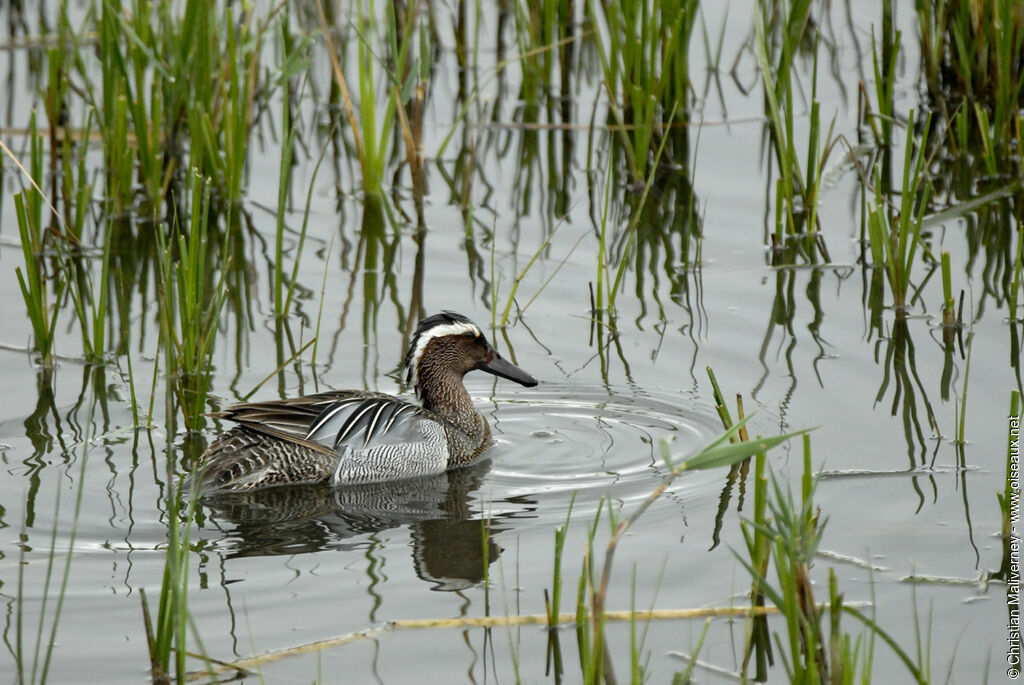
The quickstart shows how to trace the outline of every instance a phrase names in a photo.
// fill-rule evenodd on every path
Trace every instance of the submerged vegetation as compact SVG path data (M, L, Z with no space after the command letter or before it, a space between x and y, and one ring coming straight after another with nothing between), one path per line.
M0 208L6 238L20 250L9 278L21 294L38 394L36 412L24 423L32 438L25 511L34 512L40 474L54 449L81 470L73 516L57 494L36 635L22 610L26 542L20 543L14 654L19 682L48 679L73 552L88 453L98 439L76 423L80 406L103 415L104 440L117 433L108 415L107 390L122 390L136 443L166 441L168 450L152 449L152 472L165 528L163 580L155 606L140 596L153 681L185 680L199 637L189 606L192 555L203 548L192 536L203 510L180 483L202 451L208 415L224 389L246 398L273 377L279 393L308 392L335 359L338 341L320 333L325 317L360 335L364 385L374 385L395 361L377 342L382 313L391 311L402 336L436 302L427 277L429 214L456 204L463 238L438 270L465 259L470 297L481 300L511 351L508 331L521 322L534 339L527 312L534 301L561 297L546 290L578 248L593 258L571 291L591 323L589 350L607 387L621 374L633 384L628 343L633 330L688 337L696 351L707 334L706 292L726 279L703 282L704 242L722 237L723 227L708 225L698 176L717 152L699 147L704 118L717 97L726 124L735 98L723 93L725 28L743 32L730 73L760 129L763 213L729 238L762 255L775 294L759 362L779 334L794 392L795 313L809 305L816 364L827 357L820 298L824 273L860 274L865 335L880 371L876 396L902 423L915 500L927 501L917 475L932 468L943 437L956 443L958 473L967 473L967 387L974 330L986 309L1002 310L1014 393L1021 393L1019 304L1024 233L1024 12L1015 0L917 2L915 36L897 29L892 0L881 1L868 36L851 33L861 74L848 79L829 2L758 0L751 18L712 10L698 0L469 3L280 2L51 0L32 14L20 2L7 5L9 70L28 72L17 98L10 93L0 134ZM572 622L584 682L617 682L605 623L614 550L640 516L685 469L729 466L711 547L718 546L735 486L737 557L750 578L743 643L734 672L743 680L813 683L869 681L879 638L917 683L931 680L922 625L913 659L900 645L907 642L843 599L835 575L811 579L826 522L817 509L809 439L805 439L798 499L763 454L782 438L748 440L743 413L734 423L712 377L726 434L688 462L653 465L663 484L625 518L613 497L601 500L588 524ZM545 614L556 682L567 671L558 638L567 526L556 531L554 579ZM66 444L54 398L61 359L87 369ZM259 364L260 383L249 382L250 339L264 329L273 337L276 358ZM939 401L915 351L932 338L942 347ZM1004 557L997 579L1008 578L1011 492L1010 463L1000 498ZM644 681L643 638L630 611L629 680ZM827 89L857 113L852 123L821 96ZM602 520L611 528L603 561L595 551ZM488 162L514 159L515 178L504 178ZM795 293L800 270L807 268L805 305ZM742 508L749 477L753 509Z

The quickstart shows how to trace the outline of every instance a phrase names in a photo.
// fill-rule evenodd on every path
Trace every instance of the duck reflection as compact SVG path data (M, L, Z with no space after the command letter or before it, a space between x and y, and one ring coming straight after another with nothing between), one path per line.
M206 497L201 501L209 517L201 527L221 530L225 536L216 544L230 557L301 554L333 549L354 549L366 544L355 537L408 525L413 543L413 560L417 575L438 590L456 591L482 582L488 565L500 556L502 550L491 537L502 529L493 527L491 520L477 517L470 497L480 486L490 467L489 459L467 468L415 479L338 487L315 485L274 487L246 493L228 493Z

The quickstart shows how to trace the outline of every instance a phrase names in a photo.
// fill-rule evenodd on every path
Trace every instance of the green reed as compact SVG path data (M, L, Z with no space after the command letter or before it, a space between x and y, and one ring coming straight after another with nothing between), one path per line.
M165 497L168 532L164 569L155 620L144 589L139 589L145 634L149 651L151 675L154 683L187 682L186 656L205 657L205 651L191 618L188 607L189 570L191 535L199 503L198 487L194 467L190 474L193 478L191 490L186 489L184 480L175 476L176 461L170 453L175 447L168 443ZM206 442L194 435L187 436L182 446L186 461L195 465L199 460L193 457L201 452ZM187 641L190 625L192 638L197 642L200 651L198 655L189 651Z
M101 82L94 84L89 71L82 72L88 102L99 112L106 159L108 200L114 213L135 207L133 179L136 173L145 192L149 216L158 220L160 205L172 199L169 190L172 183L183 181L188 168L197 168L211 180L216 196L230 207L241 199L257 72L264 36L276 12L272 11L259 26L253 27L254 13L238 10L230 3L219 4L202 0L187 0L183 6L162 1L134 0L128 13L106 0L102 0L99 14Z
M605 634L606 605L617 547L631 528L649 507L654 504L678 477L689 471L717 468L734 465L760 452L765 452L797 435L802 435L804 430L772 437L743 441L737 439L750 417L741 419L692 456L681 462L673 461L669 437L659 440L659 448L666 474L662 483L626 518L620 521L610 501L603 500L589 529L577 594L576 625L580 662L584 682L614 682L614 675L611 671L611 659ZM604 512L611 535L600 562L597 558L596 536ZM631 655L631 667L636 668L638 649L634 640Z
M51 298L51 282L47 269L46 248L45 244L47 227L43 224L43 202L45 198L37 180L43 178L42 138L37 133L35 112L30 115L29 132L29 166L27 170L17 159L12 157L27 177L31 187L25 191L14 196L15 209L24 264L15 270L33 332L34 349L40 354L43 368L52 369L57 318L66 288L66 283L58 278L52 286L56 294ZM10 150L4 145L4 153L11 155Z
M418 19L420 3L411 3L400 18L393 3L384 3L383 26L377 15L378 5L360 0L357 4L357 17L350 29L356 34L355 47L358 103L354 103L344 68L346 55L333 41L321 1L317 0L318 7L335 79L342 96L345 114L353 140L362 175L361 181L363 190L368 196L381 196L386 168L391 160L396 127L408 121L396 111L412 102L417 91L423 92L430 65L430 33ZM382 112L378 112L380 78L384 81L386 95ZM402 132L408 147L410 139L417 147L420 141L407 126ZM416 155L415 150L407 150L408 155Z
M81 332L85 358L93 362L106 362L106 337L108 310L110 276L112 220L107 220L105 224L105 232L100 238L102 242L100 272L97 284L93 282L91 267L81 259L62 255L66 269L75 271L68 274L69 289L70 295Z
M569 22L558 21L568 11L572 11L567 0L542 0L538 2L512 2L515 22L515 35L519 56L521 75L519 98L527 107L536 110L542 99L542 94L550 88L553 82L554 65L559 53L550 49L536 49L552 46L557 43L559 28ZM536 120L535 116L526 118Z
M951 111L970 104L984 109L990 122L984 133L991 135L1002 148L1013 139L1015 123L1021 112L1021 97L1024 92L1024 64L1019 57L1024 51L1024 13L1016 0L993 0L986 2L968 2L957 0L938 0L932 3L917 3L916 8L921 38L922 69L929 94L936 106L948 118Z
M872 261L875 266L884 269L897 310L901 314L905 313L906 297L910 284L910 275L918 248L922 245L920 238L920 228L930 197L931 185L926 176L926 153L923 147L915 146L914 115L913 109L909 115L902 181L898 208L892 210L883 194L882 178L876 165L874 177L875 202L870 209L868 224ZM927 140L931 119L930 114L924 122L920 140Z
M747 647L744 654L743 671L746 673L751 656L755 656L755 680L762 680L767 677L768 661L767 656L771 650L767 616L759 616L749 619L746 633ZM752 567L763 577L767 574L771 553L768 537L760 530L754 528L752 532L743 529L744 540ZM763 525L766 521L767 501L766 454L759 453L755 455L753 521L757 524ZM751 606L762 607L765 603L765 594L755 577L752 583L749 595Z
M766 680L768 675L768 662L771 651L771 639L766 615L748 617L745 633L746 644L742 664L742 673L746 676L752 655L755 659L755 680L759 682ZM754 488L753 521L755 525L762 525L766 522L767 494L766 462L767 458L765 451L754 454ZM757 570L762 576L766 576L771 555L768 536L755 527L752 532L742 529L751 567ZM734 426L734 421L713 369L708 367L706 371L710 380L716 411L724 427L728 429ZM755 575L748 595L751 607L764 607L764 593ZM748 432L744 429L736 432L733 438L734 442L745 442L749 440ZM744 416L742 396L736 395L737 417L742 420Z
M231 268L229 263L221 264L219 270L212 268L214 252L209 243L211 232L209 213L211 182L193 170L188 183L191 210L187 231L177 216L171 226L172 234L170 240L158 232L160 278L158 282L158 298L160 306L160 328L167 373L188 429L200 428L204 424L203 415L212 367L211 359L222 308L227 296L226 277ZM226 243L220 246L220 255L229 254ZM225 242L230 234L225 231Z
M613 313L622 282L630 262L630 257L636 242L640 223L644 216L643 210L647 203L657 172L657 168L668 141L668 136L662 137L654 154L653 163L645 179L642 191L620 241L617 264L612 253L612 242L608 227L613 222L610 218L611 204L611 188L614 176L614 161L610 155L605 177L604 194L601 221L598 234L599 242L596 281L595 316L600 322L604 312ZM669 126L674 119L676 113L674 109L669 116ZM614 279L611 275L614 266Z
M652 3L647 0L599 3L589 0L587 10L591 17L603 19L606 30L596 29L595 35L605 86L608 92L610 115L633 182L642 181L651 174L652 156L668 136L675 115L687 112L690 92L689 49L700 0L672 0Z
M795 119L793 62L799 45L805 40L810 17L810 0L799 0L787 9L786 3L759 3L755 15L755 46L765 92L765 106L770 128L772 147L780 176L775 185L775 224L772 238L774 263L793 263L797 254L814 263L819 256L829 262L829 254L818 228L818 200L826 163L838 140L833 136L834 118L822 142L820 104L817 99L817 73L818 61L817 38L815 42L810 115L805 171L802 166L794 127ZM773 61L770 55L773 45L768 27L777 25L780 36L777 60ZM793 247L793 253L784 247Z
M887 631L880 627L871 617L844 603L832 569L829 573L829 601L826 606L830 617L826 627L821 606L816 602L810 574L826 525L814 500L815 481L811 473L810 437L805 435L803 449L803 473L799 500L773 476L767 499L767 509L761 521L748 520L741 523L748 550L757 548L756 536L762 536L775 569L776 585L770 582L766 571L757 559L736 556L753 578L759 592L778 609L784 620L784 632L775 635L780 657L789 682L815 684L842 682L870 681L874 655L873 641L878 637L886 643L917 683L929 682L919 634L917 660L910 657ZM852 640L840 625L843 614L854 617L866 630L865 636Z
M882 9L883 12L880 45L873 29L871 38L873 71L877 112L873 117L868 112L871 106L864 102L866 112L864 123L869 126L874 136L875 144L880 150L882 157L880 175L883 185L887 189L891 188L893 129L896 119L896 113L894 109L894 92L897 75L897 66L901 48L901 32L894 30L891 3L885 2Z
M313 188L319 167L327 148L325 147L314 170L306 200L306 208L295 254L292 275L286 292L284 286L284 249L285 219L288 209L288 193L291 183L291 172L294 161L294 148L297 132L292 120L292 81L298 74L306 71L310 63L309 52L310 40L298 40L290 32L288 16L286 11L280 23L283 65L279 77L282 87L281 147L277 201L274 272L274 311L278 317L286 317L290 309L298 269L305 240Z
M67 126L49 119L50 166L44 170L43 155L43 136L39 134L33 112L28 133L30 142L29 169L21 167L32 188L15 200L20 241L25 261L25 270L16 270L38 351L42 356L44 366L50 366L57 321L62 305L70 299L77 318L86 361L97 362L105 361L108 281L110 258L109 221L107 234L99 237L101 258L101 277L98 285L92 282L91 255L96 251L84 245L86 221L92 192L84 151L72 141L73 135ZM51 67L47 93L53 93L64 79ZM78 136L87 141L92 129L92 111L85 113L85 122ZM53 305L47 305L47 290L52 288L57 292ZM51 187L49 197L42 191L45 184Z
M789 682L815 684L856 682L858 670L864 683L870 680L874 650L873 641L877 635L889 645L918 682L925 682L924 672L873 619L844 604L832 570L829 574L829 632L822 627L822 606L816 602L810 572L826 525L814 500L816 484L812 471L810 436L805 430L802 434L802 470L799 502L771 473L771 489L767 476L767 457L764 450L754 452L754 500L751 518L740 522L746 548L746 556L733 552L752 577L752 585L749 595L751 607L764 607L766 599L776 606L785 621L785 632L774 635ZM741 678L761 682L769 678L769 662L772 658L772 641L767 616L762 614L748 618ZM737 396L738 424L734 423L714 373L707 368L717 412L725 427L741 428L745 421L741 396ZM841 629L840 618L843 613L855 616L867 629L865 650L860 651L862 637L854 641ZM732 437L739 446L753 444L744 428L734 431ZM769 566L774 566L777 585L772 585L769 580ZM752 656L754 660L754 674L748 675Z
M569 501L565 524L558 526L555 530L552 585L550 594L545 589L545 603L548 620L547 626L549 633L548 649L549 661L554 655L556 670L560 674L562 670L561 661L556 632L558 628L562 589L562 575L561 570L564 547L576 494L575 490Z
M59 310L70 301L82 338L84 357L91 362L106 360L109 287L113 282L122 328L118 351L124 353L126 316L123 299L135 296L121 285L147 282L147 267L136 277L137 254L154 245L154 232L143 230L162 225L166 200L167 216L189 215L186 168L196 167L211 181L209 211L224 216L225 227L236 228L254 100L273 93L272 84L264 87L256 73L264 37L283 7L279 6L257 22L254 12L239 11L231 4L193 0L180 4L135 0L127 6L100 0L79 27L72 26L66 3L62 3L56 21L60 47L48 49L42 102L49 134L49 174L44 167L43 143L32 118L27 175L54 217L47 233L41 201L27 195L19 230L27 259L20 280L36 343L46 365L50 364ZM104 174L98 184L86 158L94 129L103 142ZM90 228L95 195L102 194L101 228ZM88 34L98 41L97 60L89 60L85 43ZM286 60L282 71L301 69L303 63ZM70 118L81 115L82 126L73 129ZM117 250L131 245L131 256Z
M954 300L952 294L952 284L950 254L948 250L944 250L941 254L941 267L943 298L943 321L944 325L948 325L954 322Z
M19 284L33 331L35 349L40 355L43 368L52 368L53 362L55 332L60 304L67 284L62 280L55 283L56 293L52 301L49 294L49 281L45 272L41 252L41 233L35 209L30 206L38 202L31 197L33 193L29 191L28 208L23 192L14 196L15 206L24 259L24 272L20 266L15 269Z
M72 152L71 137L66 131L62 137L62 160L65 210L64 231L54 243L68 286L68 290L81 334L84 355L87 361L101 363L107 361L107 326L111 279L110 274L113 244L112 236L115 224L119 219L112 216L102 218L103 229L91 239L99 243L100 258L98 278L95 278L92 255L97 249L86 247L86 214L93 195L93 188L89 182L84 150ZM81 138L87 142L92 131L93 113L90 109L86 114ZM69 189L73 194L73 199L68 197Z

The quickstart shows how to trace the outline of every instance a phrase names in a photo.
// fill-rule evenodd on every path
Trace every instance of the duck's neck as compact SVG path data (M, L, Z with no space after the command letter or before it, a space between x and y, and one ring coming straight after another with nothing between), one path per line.
M464 385L460 374L447 370L435 370L421 369L419 379L419 396L424 407L442 418L463 433L474 442L482 442L487 438L488 428L483 416L474 407L472 400Z

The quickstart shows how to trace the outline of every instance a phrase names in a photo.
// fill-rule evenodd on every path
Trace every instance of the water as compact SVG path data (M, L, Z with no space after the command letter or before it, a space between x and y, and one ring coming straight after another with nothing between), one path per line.
M859 266L857 174L839 164L820 210L833 265L777 270L765 264L766 187L760 98L722 82L697 104L708 123L700 129L694 186L704 233L699 269L682 262L679 244L644 243L644 268L628 270L617 304L616 335L594 330L588 284L596 280L595 205L586 185L588 130L531 133L516 126L508 99L498 124L475 126L477 175L472 178L470 223L453 174L457 149L428 166L425 238L403 223L390 261L367 266L356 254L362 209L355 163L316 176L296 314L279 329L270 305L275 217L260 208L276 195L278 148L268 140L253 147L247 196L253 231L246 248L252 275L252 330L226 314L215 353L214 395L232 402L248 394L310 338L322 311L317 366L285 364L254 400L338 387L397 392L404 320L418 297L425 312L452 308L488 327L492 298L500 315L515 280L538 249L542 253L518 283L519 321L490 338L541 384L533 390L472 373L466 385L495 430L496 444L474 468L422 480L339 490L307 487L208 500L200 510L189 559L189 607L205 653L224 662L347 636L395 621L543 613L552 582L554 530L568 521L562 611L573 611L588 529L603 505L625 518L666 478L658 441L667 436L676 459L693 453L720 431L704 367L713 367L728 399L742 392L754 435L811 428L814 467L823 473L815 498L828 525L813 573L819 600L827 599L827 568L834 568L847 601L875 601L876 620L912 653L916 627L931 635L932 672L971 681L1004 671L1005 587L983 579L1002 563L1001 518L994 493L1003 489L1008 395L1019 383L1005 307L986 294L965 221L949 220L935 238L953 256L955 289L966 288L971 355L963 457L951 440L963 397L967 361L954 354L950 396L941 397L946 357L936 319L941 295L936 275L902 330L890 310L874 329L866 305L869 272ZM157 366L155 305L137 313L130 346L136 390L145 416L155 386L153 427L135 429L125 358L97 373L81 363L75 326L61 327L52 393L38 382L20 292L11 274L0 302L8 326L0 342L0 377L9 392L0 417L0 599L4 605L5 663L14 663L20 614L25 653L32 653L40 620L45 652L56 595L43 593L52 555L57 579L71 551L71 566L49 672L51 682L139 682L150 677L139 590L155 605L164 571L168 518L164 497L169 453L176 477L196 447L178 431L168 440L164 369ZM744 604L750 578L733 553L745 549L738 522L750 515L751 483L728 481L724 472L696 472L677 479L621 541L607 607L697 608ZM271 661L259 668L267 682L439 682L547 680L547 632L540 626L392 630ZM702 621L655 621L643 645L651 682L666 682L699 640ZM424 148L435 151L454 123L454 55L445 50L434 87ZM301 157L288 226L298 228L322 139L313 129L324 108L309 95L301 107L310 153ZM740 669L743 623L714 621L700 659L720 669ZM20 187L15 169L4 166L0 274L23 264L9 195ZM842 67L871 65L851 44L880 16L876 8L860 8L836 53ZM838 113L837 130L852 130L857 113L836 79L821 77L822 111ZM783 481L798 482L803 458L795 442L770 454L770 465ZM628 671L629 627L613 622L608 635L620 678ZM579 680L574 632L560 631L567 682ZM750 29L734 6L724 54L733 54ZM598 84L583 78L575 117L587 123ZM23 50L0 52L0 69L25 82ZM906 673L880 641L875 647L875 674ZM569 178L565 215L554 216L556 170ZM21 127L36 95L26 94L3 125ZM756 61L741 59L738 77L757 83ZM596 169L606 168L608 138L599 136ZM702 682L730 680L710 669L697 669ZM597 563L602 560L608 522L601 519ZM910 575L936 577L940 582L911 585ZM290 267L297 246L293 237L285 244ZM569 146L566 166L550 161ZM69 525L81 496L77 530Z

